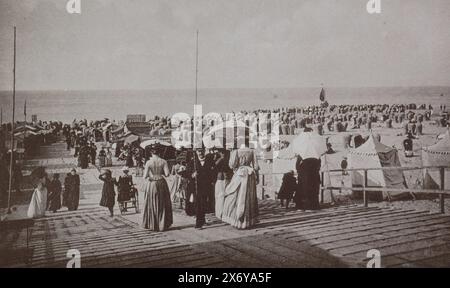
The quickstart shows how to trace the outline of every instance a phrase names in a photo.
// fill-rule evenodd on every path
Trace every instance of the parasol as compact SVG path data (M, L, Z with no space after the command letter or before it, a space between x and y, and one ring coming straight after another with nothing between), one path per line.
M303 132L297 137L293 140L292 145L292 151L302 157L302 159L314 158L319 159L327 150L326 143L325 139L321 136L315 133L311 132Z
M140 147L144 149L148 146L152 146L157 144L163 146L169 147L173 145L172 144L168 142L159 140L160 139L150 139L145 141L140 144Z
M136 135L132 135L134 134L130 135L126 137L124 142L126 143L124 144L131 144L139 140L139 137Z

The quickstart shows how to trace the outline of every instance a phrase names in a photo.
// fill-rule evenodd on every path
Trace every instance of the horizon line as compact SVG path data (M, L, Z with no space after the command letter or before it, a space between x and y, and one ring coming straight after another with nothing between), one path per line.
M210 87L198 88L198 90L230 90L234 89L251 90L257 90L280 89L294 89L311 88L315 88L319 89L323 87L324 88L423 88L427 87L440 88L450 88L450 84L446 85L402 85L394 86L396 85L380 86L352 86L334 85L326 86L328 85L310 86L302 86L280 87ZM57 88L41 89L16 89L16 92L20 91L21 92L49 91L59 91L57 92L66 91L64 92L73 91L159 91L163 90L170 91L192 90L195 91L195 87L190 88L126 88L111 88L101 89L97 88L93 89L92 88L84 89L61 89ZM0 92L12 92L12 90L0 89Z

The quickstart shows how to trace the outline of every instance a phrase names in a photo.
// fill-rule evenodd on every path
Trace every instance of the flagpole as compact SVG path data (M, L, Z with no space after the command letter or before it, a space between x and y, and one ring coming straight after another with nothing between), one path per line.
M15 111L15 105L16 73L16 26L14 26L14 47L13 68L13 89L12 108L12 112L11 133L11 145L10 166L9 184L8 201L8 209L7 213L10 214L11 212L11 194L12 186L13 168L13 164L14 156L13 158L14 150L14 133Z
M27 114L26 109L27 99L25 99L24 108L24 116L25 124L27 124Z
M195 105L197 105L198 97L198 44L199 34L199 30L197 30L196 45L196 70L195 87Z
M198 176L197 165L197 153L195 150L195 143L196 141L195 136L196 130L195 132L194 130L193 136L194 143L192 143L193 151L193 162L194 170L196 175L194 180L195 184L195 196L197 196L194 200L194 201L198 201ZM196 67L195 88L195 102L194 111L198 108L195 106L197 105L198 97L198 42L199 32L197 29L196 38ZM195 123L196 119L194 119L194 126L195 126ZM196 113L194 112L194 118L195 118ZM195 130L194 127L191 127Z

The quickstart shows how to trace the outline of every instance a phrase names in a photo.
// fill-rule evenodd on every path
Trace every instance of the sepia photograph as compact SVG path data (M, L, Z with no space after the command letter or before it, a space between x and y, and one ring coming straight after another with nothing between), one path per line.
M0 268L158 268L177 268L171 282L186 285L216 286L220 284L267 285L280 278L271 268L450 268L450 0L22 0L0 0Z

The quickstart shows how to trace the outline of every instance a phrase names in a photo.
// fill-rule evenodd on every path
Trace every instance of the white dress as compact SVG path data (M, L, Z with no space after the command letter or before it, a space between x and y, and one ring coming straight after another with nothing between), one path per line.
M28 210L27 215L30 218L40 218L45 216L45 214L47 203L47 188L43 186L38 186L34 191L32 197Z

